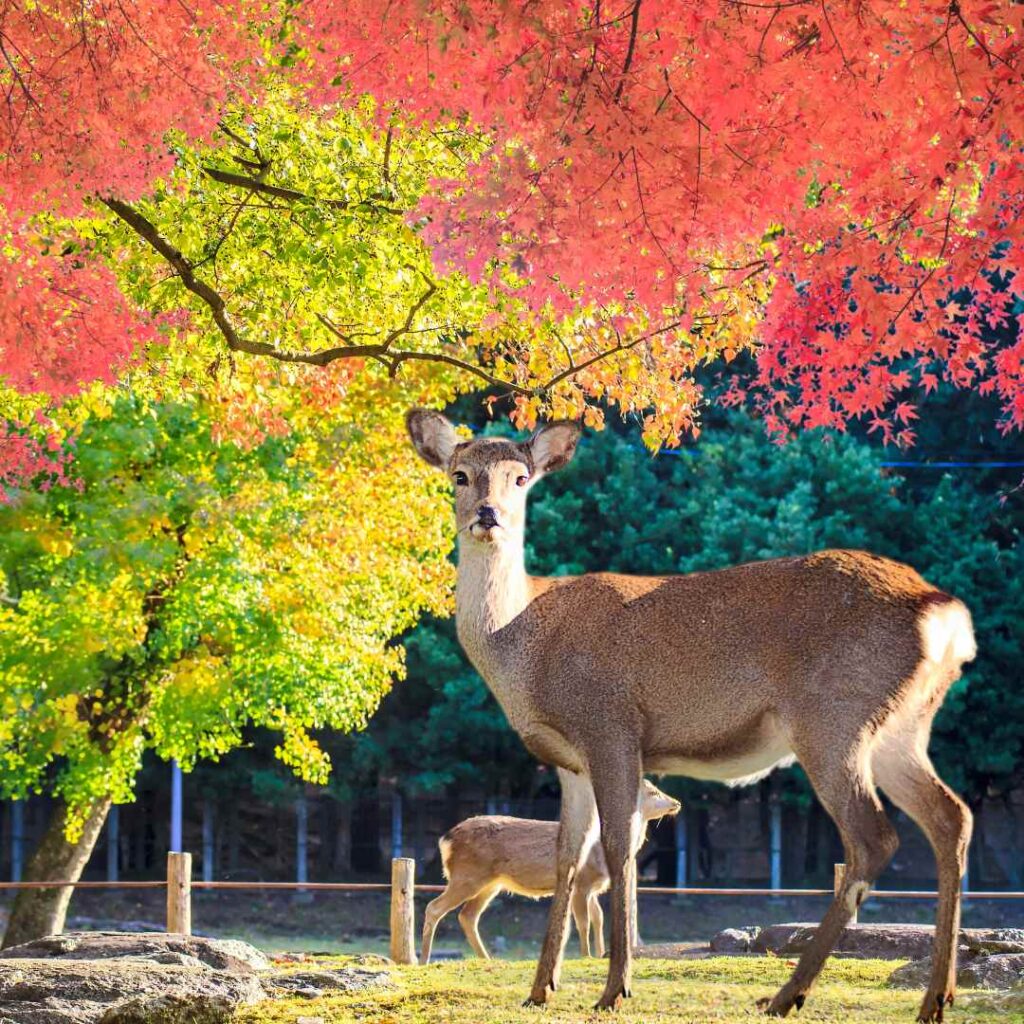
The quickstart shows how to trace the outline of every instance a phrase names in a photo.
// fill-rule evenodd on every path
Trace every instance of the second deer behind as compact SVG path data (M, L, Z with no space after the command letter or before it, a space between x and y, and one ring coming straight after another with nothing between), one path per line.
M556 886L558 822L491 815L473 817L461 822L440 839L439 846L447 888L426 907L420 963L429 962L435 929L444 916L460 905L459 922L472 948L480 958L490 958L478 931L479 918L492 900L503 891L535 898L552 895ZM581 956L591 956L590 931L593 926L597 956L604 956L603 916L597 896L609 888L609 875L600 844L595 844L576 879L571 907L581 946ZM641 798L641 812L645 822L678 813L681 804L644 779Z

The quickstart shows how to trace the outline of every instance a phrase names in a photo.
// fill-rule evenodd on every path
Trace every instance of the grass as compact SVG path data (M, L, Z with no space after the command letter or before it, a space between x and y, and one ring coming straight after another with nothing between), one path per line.
M634 965L634 995L616 1015L598 1014L591 1009L601 991L606 964L598 961L567 960L559 990L546 1010L521 1008L535 968L532 961L469 961L443 962L424 967L392 968L395 990L269 1002L239 1013L238 1024L298 1024L300 1018L322 1018L325 1024L576 1024L599 1021L615 1024L746 1024L764 1020L753 1007L757 998L770 994L788 977L792 963L780 958L721 958L685 961L639 960ZM826 1024L912 1024L923 993L892 990L884 982L897 964L891 961L831 960L796 1021ZM982 993L964 993L946 1016L947 1024L1007 1024L1018 1017L993 1005Z

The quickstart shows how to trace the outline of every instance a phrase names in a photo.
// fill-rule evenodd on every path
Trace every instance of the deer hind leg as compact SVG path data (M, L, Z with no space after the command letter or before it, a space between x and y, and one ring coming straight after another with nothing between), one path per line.
M429 962L436 927L447 914L476 895L478 890L450 881L444 891L425 907L420 963L424 965Z
M590 922L594 930L594 944L597 957L601 958L605 957L604 924L604 917L598 894L595 890L589 897L588 906Z
M605 989L596 1005L596 1009L614 1009L631 994L632 946L632 921L631 889L635 873L634 853L642 825L640 809L640 785L642 777L639 754L634 752L613 757L606 750L598 768L592 769L592 779L600 819L601 839L610 880L610 908L611 914L609 970Z
M582 957L587 958L591 957L590 936L589 893L585 891L577 884L574 888L572 898L572 914L580 944L580 953Z
M530 994L523 1005L545 1005L558 983L565 943L568 935L568 922L572 892L577 875L589 852L597 832L597 814L591 782L587 777L559 770L562 791L560 825L558 836L556 886L549 912L548 922L541 953Z
M932 975L918 1017L919 1022L942 1022L945 1005L953 1003L956 977L956 950L961 908L961 884L972 827L971 812L937 775L927 755L930 719L908 722L904 728L885 731L872 758L876 781L893 802L919 825L933 847L937 862L938 896Z
M469 943L477 955L484 959L490 959L490 955L483 943L478 930L479 918L501 888L495 886L476 895L465 903L459 913L458 918L464 933Z
M822 736L813 745L794 742L794 748L821 803L836 823L843 842L847 867L845 882L831 904L791 977L772 999L759 1001L758 1006L772 1016L786 1016L793 1007L801 1008L809 991L853 913L867 895L874 881L891 859L898 845L896 833L881 807L871 776L868 740L860 737L851 743L822 742Z

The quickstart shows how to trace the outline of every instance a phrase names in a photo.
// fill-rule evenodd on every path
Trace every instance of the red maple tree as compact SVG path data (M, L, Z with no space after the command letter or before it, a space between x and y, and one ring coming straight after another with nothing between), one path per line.
M851 417L866 417L892 438L911 440L914 394L944 379L1000 395L1006 428L1024 426L1024 341L1019 338L1024 249L1019 223L1024 202L1024 6L1011 0L619 0L531 0L356 0L285 5L273 21L265 3L213 3L197 13L184 4L1 0L0 78L5 94L0 182L10 238L20 239L30 215L44 209L74 210L89 194L133 199L171 159L162 141L167 127L207 132L228 96L257 92L267 78L281 75L324 102L348 102L365 91L380 99L382 117L464 118L492 136L493 147L460 184L441 183L422 211L438 257L485 276L494 256L523 269L533 302L642 302L654 320L670 316L686 329L695 313L728 316L730 288L755 276L772 281L762 320L749 326L760 342L753 394L774 427L841 426ZM107 374L135 337L112 282L76 252L87 281L68 319L58 256L29 260L10 254L21 290L5 289L0 301L3 371L18 387L40 387ZM37 325L48 315L60 321L60 336L43 340Z

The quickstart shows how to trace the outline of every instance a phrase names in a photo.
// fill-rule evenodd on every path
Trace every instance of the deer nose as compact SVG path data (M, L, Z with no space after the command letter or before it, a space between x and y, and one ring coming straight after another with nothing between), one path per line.
M488 527L492 527L497 525L497 513L495 509L488 505L483 505L479 507L477 515L479 523L483 526Z

